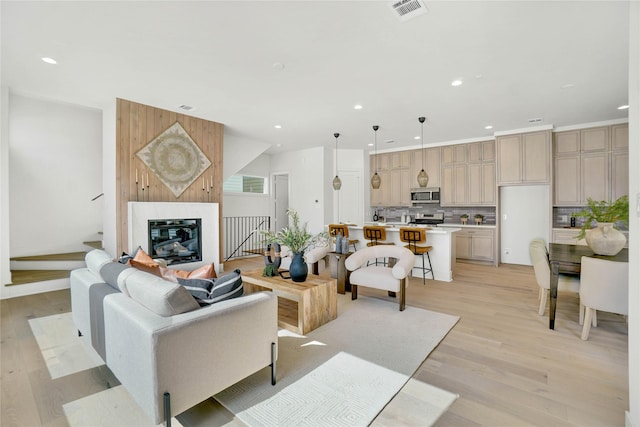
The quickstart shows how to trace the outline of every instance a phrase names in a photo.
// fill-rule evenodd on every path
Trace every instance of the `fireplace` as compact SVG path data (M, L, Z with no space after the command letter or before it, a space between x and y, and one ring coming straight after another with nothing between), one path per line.
M178 262L181 270L191 271L208 264L214 264L218 273L222 269L219 253L219 204L215 203L152 202L128 202L128 249L131 254L139 246L143 247L153 258L161 258L166 259L170 267L177 268ZM174 245L177 250L177 258L167 258L169 252L165 246L176 242L192 253L188 253L177 245ZM198 247L192 246L187 240L197 239ZM149 231L152 221L156 231ZM185 221L181 224L176 224L175 221ZM156 250L153 245L160 245ZM174 239L181 240L169 242Z
M148 241L149 253L153 259L164 259L168 265L172 265L202 261L202 255L201 218L195 219L152 219L148 220Z

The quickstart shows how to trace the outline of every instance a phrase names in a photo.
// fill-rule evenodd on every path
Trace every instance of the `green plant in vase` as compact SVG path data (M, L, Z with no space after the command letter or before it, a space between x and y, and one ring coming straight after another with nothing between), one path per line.
M306 250L316 247L327 246L329 243L329 236L328 232L321 232L315 235L308 232L307 227L307 223L300 223L299 215L296 210L288 209L287 213L291 220L291 225L282 229L276 233L269 231L262 231L261 233L264 237L264 244L276 243L282 246L286 246L293 254L292 261L289 269L291 277L294 281L301 282L306 280L307 272L307 267L303 257Z
M628 225L629 213L629 205L628 196L624 195L612 202L602 201L595 201L589 197L587 200L588 207L579 212L572 213L572 217L583 217L585 221L581 228L581 231L577 239L585 238L587 230L593 227L593 221L600 223L611 223L615 229L615 222L621 222Z
M469 216L469 215L465 213L460 215L460 219L462 224L467 224Z
M476 224L481 224L483 221L484 217L485 216L481 214L477 214L474 216Z

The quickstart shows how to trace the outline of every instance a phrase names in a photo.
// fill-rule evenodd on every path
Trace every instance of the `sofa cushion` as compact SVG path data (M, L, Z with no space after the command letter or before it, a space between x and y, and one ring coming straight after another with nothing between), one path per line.
M108 285L117 290L120 290L118 283L118 278L122 272L133 267L123 264L119 262L113 262L113 261L103 265L100 269L99 273L102 278Z
M99 249L95 249L85 254L85 261L87 268L95 274L100 276L100 269L106 264L112 262L110 255L106 251Z
M178 282L196 298L201 305L206 305L229 299L236 298L244 294L242 279L240 274L240 270L236 268L233 272L216 279L188 279L178 278Z
M121 284L121 290L127 295L140 304L158 315L166 317L194 310L200 307L195 298L190 294L188 290L179 284L165 280L160 277L154 275L140 270L136 270L132 272L127 271L123 280L118 279Z
M172 281L178 284L178 278L189 279L212 279L217 277L215 272L215 268L212 262L212 264L205 265L197 269L192 271L188 271L168 268L160 267L160 274L164 279Z

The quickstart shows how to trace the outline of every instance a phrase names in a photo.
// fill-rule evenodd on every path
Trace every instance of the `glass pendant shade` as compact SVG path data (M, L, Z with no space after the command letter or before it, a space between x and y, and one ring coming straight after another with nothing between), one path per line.
M341 180L338 175L336 175L333 180L332 183L334 190L340 190L342 184Z
M427 173L426 173L423 168L419 173L417 177L417 180L420 187L427 187L429 179L429 177Z
M381 179L377 172L375 172L371 179L371 185L373 189L379 189L381 184Z
M371 185L373 189L379 189L381 184L381 177L378 175L377 170L377 131L379 128L378 124L372 127L374 131L374 146L375 168L375 172L373 176L371 178Z
M337 191L341 189L342 182L338 175L338 158L337 145L338 137L341 135L338 133L334 133L335 141L335 161L336 175L333 180L332 183L333 189Z

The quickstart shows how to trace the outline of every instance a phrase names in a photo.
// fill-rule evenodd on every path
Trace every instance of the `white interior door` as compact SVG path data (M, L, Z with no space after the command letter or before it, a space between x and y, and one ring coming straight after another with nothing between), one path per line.
M340 177L342 181L342 186L337 195L336 211L335 217L338 222L361 224L363 216L363 206L361 176L357 171L340 171Z
M272 230L279 231L284 227L288 225L288 218L287 211L289 207L289 178L287 174L280 174L278 175L274 175L274 224L272 224Z
M532 265L529 253L529 243L536 238L543 238L546 242L550 233L550 209L549 186L544 185L536 186L514 186L500 187L500 213L501 217L500 226L501 245L500 262L510 264Z

